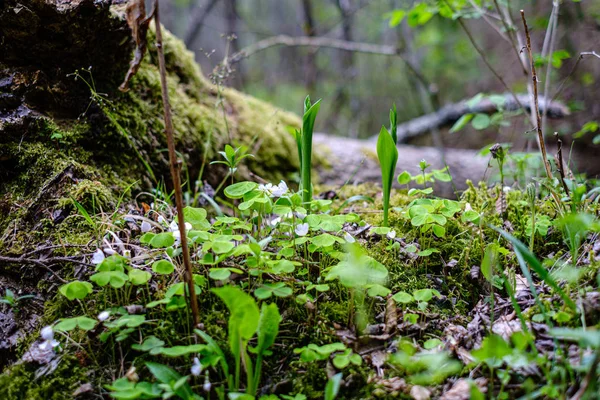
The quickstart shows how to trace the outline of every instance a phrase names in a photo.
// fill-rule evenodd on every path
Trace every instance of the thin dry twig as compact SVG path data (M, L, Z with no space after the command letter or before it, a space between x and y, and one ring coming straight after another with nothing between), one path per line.
M426 85L429 85L428 81L410 61L404 57L401 49L395 46L356 42L347 41L328 37L316 37L304 36L294 37L286 35L277 35L259 41L233 54L223 62L228 65L234 64L257 53L276 46L301 47L317 47L330 48L360 53L399 57L416 77Z
M528 27L525 16L524 10L520 10L521 15L526 37L527 49L530 61L530 69L533 88L534 106L533 112L535 113L536 121L536 130L537 132L539 145L548 179L552 179L552 173L548 159L541 125L541 118L539 110L537 76L531 45L531 40Z
M599 54L594 51L590 51L592 52L581 52L569 74L563 80L559 86L555 94L553 95L551 100L555 100L562 91L564 85L569 78L573 75L579 64L583 59L584 57L588 56L592 56L597 58L600 59L600 54Z
M199 313L193 278L193 273L187 240L187 235L183 212L183 198L180 179L180 169L181 163L178 159L175 149L174 134L166 75L166 69L162 38L162 33L159 15L159 7L158 0L155 0L154 18L156 27L156 44L158 56L163 106L164 112L165 132L167 139L168 149L170 164L170 171L174 187L175 199L182 251L183 260L186 272L185 278L188 288L190 304L195 328L199 323Z
M559 137L558 139L558 134L556 131L554 135L557 137L557 143L558 147L556 159L557 159L557 168L561 178L561 183L565 192L570 197L570 193L565 180L565 174L563 161L562 148L562 141Z

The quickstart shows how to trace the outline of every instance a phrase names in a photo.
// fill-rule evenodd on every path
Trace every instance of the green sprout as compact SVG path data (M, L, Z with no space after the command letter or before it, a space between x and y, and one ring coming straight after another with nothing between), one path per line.
M384 212L383 221L383 226L388 227L388 219L391 188L398 157L398 151L396 147L396 122L397 118L395 104L390 112L391 134L383 125L378 138L377 147L377 153L381 168L382 175L383 197L383 208Z
M312 199L312 185L311 181L312 155L312 142L314 123L320 107L320 99L313 104L311 101L309 96L305 97L302 131L296 130L294 135L297 143L300 167L302 198L304 203L309 203Z

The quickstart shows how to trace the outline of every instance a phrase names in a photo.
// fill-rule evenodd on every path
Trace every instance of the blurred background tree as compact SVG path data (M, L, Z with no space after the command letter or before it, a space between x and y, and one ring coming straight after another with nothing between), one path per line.
M507 90L486 65L461 24L467 28L487 60L515 93L527 93L527 82L515 48L509 39L512 35L501 22L498 10L508 10L517 30L522 30L519 10L524 7L532 34L532 47L537 56L541 87L545 86L547 60L552 63L548 93L555 94L561 83L566 82L557 98L569 106L571 114L567 119L550 120L544 132L549 136L554 130L565 136L566 145L588 122L587 131L593 131L595 121L600 121L600 58L590 56L578 62L580 52L600 51L600 2L589 0L574 1L524 0L437 0L423 1L401 0L175 0L165 2L164 22L171 31L183 38L206 73L219 70L219 80L290 111L300 112L304 95L324 99L317 130L337 135L358 138L370 137L378 131L392 103L397 103L399 123L434 111L445 105L483 93L503 93ZM442 132L437 141L430 135L412 140L414 144L433 144L451 147L479 148L493 142L511 142L516 150L531 148L535 135L526 117L521 115L509 124L492 123L477 130L470 125L452 135ZM398 55L369 54L322 47L272 46L230 65L230 71L225 73L218 67L225 58L261 41L278 35L340 39L347 42L383 45L397 49ZM553 6L558 13L553 43L548 43L546 32L552 21ZM583 142L589 145L596 133L584 135ZM598 151L583 145L581 151ZM543 50L549 55L540 57Z

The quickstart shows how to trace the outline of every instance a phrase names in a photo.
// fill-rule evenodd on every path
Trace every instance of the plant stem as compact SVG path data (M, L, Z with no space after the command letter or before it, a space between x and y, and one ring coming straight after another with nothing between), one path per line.
M164 57L161 27L159 15L159 1L155 0L155 12L154 16L156 28L156 44L158 56L161 85L162 99L164 112L165 132L167 139L170 167L170 171L174 187L175 195L175 199L182 251L183 260L186 272L185 277L189 292L189 303L191 307L195 328L199 323L199 313L195 290L193 282L193 274L189 250L187 243L187 235L183 212L183 198L180 179L180 162L177 158L174 141L174 130L172 122L166 75L165 57Z

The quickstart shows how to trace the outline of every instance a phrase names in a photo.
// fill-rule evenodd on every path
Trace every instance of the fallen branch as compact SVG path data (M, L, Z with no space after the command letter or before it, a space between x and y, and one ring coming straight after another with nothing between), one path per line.
M421 116L398 125L397 130L398 143L406 143L409 139L423 135L435 129L450 126L464 115L471 113L481 113L490 114L499 111L499 105L485 98L474 105L469 105L469 99L445 106L433 113ZM540 110L546 113L549 117L559 119L569 115L570 113L567 107L560 102L556 101L547 102L544 98L540 98L539 106ZM520 109L522 103L529 112L530 106L527 94L517 94L518 104L510 93L504 96L504 102L500 108L506 111L516 111Z

